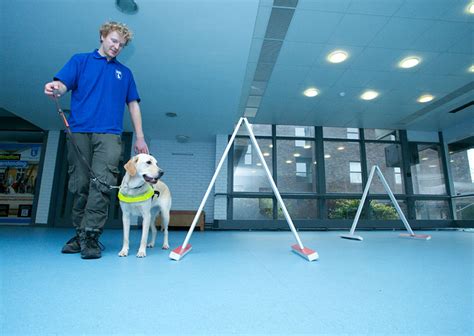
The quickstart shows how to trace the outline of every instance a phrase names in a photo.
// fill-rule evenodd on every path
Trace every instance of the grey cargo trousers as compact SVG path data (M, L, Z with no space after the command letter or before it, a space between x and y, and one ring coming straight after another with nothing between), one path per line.
M74 226L78 232L89 231L95 231L101 233L108 217L110 198L113 189L92 180L88 168L78 154L71 141L68 136L67 140L68 154L68 170L69 176L68 189L74 196L72 214L72 221ZM92 133L72 133L82 155L87 161L98 179L112 186L116 185L119 172L118 167L122 151L121 136L114 134Z

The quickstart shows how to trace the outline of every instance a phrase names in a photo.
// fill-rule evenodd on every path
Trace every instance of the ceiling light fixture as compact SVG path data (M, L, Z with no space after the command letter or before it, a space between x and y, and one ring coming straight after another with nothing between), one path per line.
M399 62L399 66L402 68L407 68L405 69L411 68L417 66L420 62L421 61L420 58L412 56L411 56L409 57L408 57Z
M134 0L116 0L116 7L122 12L126 14L135 14L137 11L138 13L138 6Z
M360 97L361 99L366 100L371 100L377 98L379 94L378 92L371 90L367 90L369 91L365 91Z
M342 50L337 50L332 52L327 56L327 60L332 63L340 63L344 61L348 58L348 53Z
M470 72L474 72L474 65L471 65L468 70Z
M432 101L434 98L434 96L429 94L426 94L421 96L416 100L420 103L424 103Z
M470 14L474 14L474 2L471 2L467 7L466 12Z
M312 87L307 89L302 93L306 96L309 97L314 97L318 95L319 93L319 92L316 88Z

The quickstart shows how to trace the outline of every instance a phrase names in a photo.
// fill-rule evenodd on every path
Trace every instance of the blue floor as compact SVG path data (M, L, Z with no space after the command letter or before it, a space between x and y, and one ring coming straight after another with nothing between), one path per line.
M318 261L308 262L289 250L295 242L291 232L194 232L191 241L194 249L179 262L168 259L169 252L157 248L149 250L146 259L135 258L140 232L132 229L130 257L122 258L116 256L121 247L122 230L106 230L101 238L106 248L100 260L82 260L79 255L64 255L58 252L73 231L69 229L18 227L0 227L0 323L0 335L319 335L375 334L382 335L402 334L409 335L473 335L473 270L474 232L430 231L433 240L423 241L398 238L398 232L390 231L368 232L358 231L365 238L362 242L339 239L340 232L300 232L304 245L317 250L320 256ZM179 246L185 237L186 231L170 231L170 244L172 248Z

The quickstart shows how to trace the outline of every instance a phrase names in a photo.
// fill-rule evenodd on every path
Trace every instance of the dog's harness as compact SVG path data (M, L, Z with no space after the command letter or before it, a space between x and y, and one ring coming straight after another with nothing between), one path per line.
M120 201L127 203L131 203L142 202L147 200L151 198L155 195L155 191L154 190L150 185L146 184L148 188L147 189L144 193L136 195L131 195L123 194L120 190L118 193L118 197Z

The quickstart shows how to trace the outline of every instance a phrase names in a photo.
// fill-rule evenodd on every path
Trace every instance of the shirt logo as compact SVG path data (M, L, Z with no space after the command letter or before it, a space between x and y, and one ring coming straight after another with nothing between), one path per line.
M118 70L116 70L115 74L117 79L120 80L122 79L122 72Z

